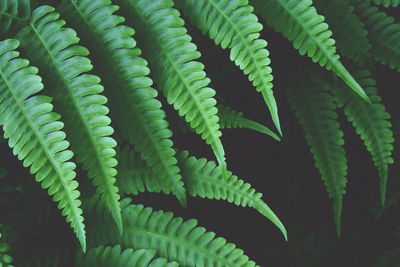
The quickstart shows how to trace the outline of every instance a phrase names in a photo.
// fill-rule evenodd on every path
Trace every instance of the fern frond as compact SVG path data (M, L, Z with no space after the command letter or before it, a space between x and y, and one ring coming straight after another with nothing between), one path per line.
M281 139L272 131L267 127L259 123L247 118L243 116L243 112L239 112L234 110L227 106L218 105L218 114L220 118L220 124L222 129L226 128L230 129L231 128L246 128L261 133L268 135L275 139L275 140L280 141Z
M336 47L341 54L354 61L360 64L362 64L371 57L371 45L367 37L368 31L365 29L365 25L361 22L358 16L353 13L354 8L350 5L349 0L337 0L333 1L329 0L317 0L313 2L318 11L325 17L326 21L332 29L336 42Z
M338 236L340 236L341 226L342 198L345 193L347 166L347 162L343 145L344 144L343 133L339 128L339 124L337 120L338 115L335 111L336 107L333 96L328 93L329 86L318 80L314 77L311 77L310 82L298 82L289 86L287 92L289 101L305 132L307 141L310 147L317 167L326 186L330 198L333 198L333 212Z
M380 181L381 204L384 205L386 193L386 188L388 176L388 165L393 163L392 155L394 138L391 129L390 117L389 113L385 111L385 107L381 103L381 97L377 95L376 83L368 70L360 70L353 73L355 77L363 88L373 103L372 105L366 103L358 98L353 92L349 92L341 86L332 87L336 98L340 106L345 105L344 111L348 119L353 125L363 141L369 152L371 153L374 163L378 170Z
M238 249L233 243L227 243L225 239L220 237L216 238L214 232L207 232L205 228L197 226L197 222L194 218L186 221L179 217L174 217L173 212L154 211L150 208L146 208L142 205L136 205L130 204L131 199L121 199L122 216L124 224L124 235L122 236L112 230L103 230L110 222L109 216L105 213L101 203L96 203L97 199L93 197L84 210L88 210L93 221L91 228L96 230L93 234L89 233L90 237L90 241L95 247L101 244L110 246L119 245L125 248L140 249L155 249L157 256L166 258L170 261L176 261L181 266L241 266L252 267L256 264L248 258L241 249Z
M253 7L249 5L247 0L237 1L230 1L226 0L222 1L212 0L177 0L176 3L179 8L182 8L185 14L204 34L208 33L209 37L214 40L216 45L220 45L223 49L230 48L230 60L234 62L244 73L253 84L258 92L262 93L264 99L269 109L273 121L280 135L282 135L276 102L272 90L272 70L269 66L270 62L269 56L269 52L266 48L267 44L265 40L259 38L262 26L258 21L257 17L252 13Z
M156 258L156 251L152 249L142 249L134 250L130 248L122 250L120 246L117 245L112 247L108 247L100 246L96 248L90 249L87 254L84 255L83 253L78 254L75 263L77 267L82 266L82 267L93 266L103 267L116 266L122 266L151 267L177 267L180 265L175 262L169 262L164 258Z
M0 34L6 33L10 28L13 22L19 22L23 21L24 22L28 20L30 15L30 0L2 0L0 3Z
M14 266L12 264L13 260L12 256L8 254L10 250L10 246L5 242L2 239L2 234L0 231L0 266L5 267L10 267Z
M220 138L222 134L219 129L217 110L214 90L208 87L210 80L204 72L204 65L197 61L200 55L187 32L183 21L180 17L178 11L174 9L172 0L155 0L150 2L145 0L135 0L131 1L117 1L123 8L124 13L132 25L136 25L138 38L142 43L143 50L150 63L150 67L154 72L155 80L166 96L167 100L190 125L211 147L219 164L225 166L225 153Z
M5 138L9 139L8 143L19 160L23 160L23 165L30 168L31 174L36 174L36 181L41 182L42 188L48 189L48 195L54 195L53 200L59 202L58 207L76 233L84 251L86 247L85 232L79 198L78 184L74 179L76 175L74 171L76 165L69 161L74 154L68 148L69 144L65 139L65 133L61 131L63 124L57 120L61 117L52 111L51 99L46 96L34 95L44 89L40 77L36 75L38 68L28 66L28 61L18 58L19 53L13 50L18 47L18 40L7 40L0 43L0 123L3 127Z
M328 24L324 23L324 17L317 14L316 10L312 5L312 0L251 0L250 3L254 4L256 12L266 21L266 23L278 32L282 33L286 38L293 42L294 48L298 50L301 56L307 54L313 61L321 66L325 66L327 70L331 70L344 80L347 85L369 103L370 101L361 87L354 79L342 64L339 59L339 55L336 53L335 42L331 37L332 33L328 28Z
M157 91L151 87L153 81L147 76L150 72L144 59L140 57L141 51L136 46L136 42L132 37L134 33L133 29L121 24L125 19L113 14L119 7L112 5L110 0L64 0L59 8L75 28L85 32L84 39L89 46L97 61L95 65L101 67L100 71L106 86L106 93L110 100L113 114L116 119L117 126L121 127L121 132L124 136L140 152L142 157L157 176L166 186L170 187L182 205L186 205L185 190L176 163L175 152L172 148L173 143L170 139L172 133L168 128L168 123L165 119L165 113L161 108L161 103L156 99Z
M250 185L228 171L226 179L223 176L223 170L221 166L216 166L215 162L206 160L205 158L197 159L193 156L189 157L188 152L184 151L178 154L178 164L182 171L183 179L189 194L193 197L198 196L202 198L215 199L221 199L238 206L247 207L252 207L276 225L281 231L287 241L287 235L286 230L281 221L261 198L262 194L257 192ZM121 188L121 194L128 194L135 195L145 191L169 194L168 189L163 187L154 176L135 152L128 147L125 147L117 153L120 162L117 179L119 188Z
M374 4L379 5L381 5L385 7L389 7L390 6L395 7L399 6L400 2L400 0L373 0Z
M63 117L65 121L67 133L71 140L72 149L76 152L78 162L83 164L83 168L88 171L88 177L93 179L93 183L97 188L97 192L102 195L102 201L105 201L122 234L122 226L119 203L118 187L114 187L117 161L114 159L116 142L110 135L113 133L113 128L109 125L111 121L107 114L109 109L104 105L108 99L102 95L103 88L99 83L101 78L86 73L93 68L89 60L85 56L89 54L87 49L77 44L79 40L74 30L64 27L65 21L59 19L59 14L55 12L53 7L47 6L41 6L33 11L29 25L20 31L17 35L25 52L36 65L46 73L45 85L57 105L56 108Z
M368 31L368 36L371 42L372 48L372 54L375 60L379 61L382 65L387 65L392 69L400 70L400 23L395 23L396 19L391 16L388 16L385 12L381 12L377 7L370 5L372 0L350 0L351 4L355 7L355 12L365 24Z

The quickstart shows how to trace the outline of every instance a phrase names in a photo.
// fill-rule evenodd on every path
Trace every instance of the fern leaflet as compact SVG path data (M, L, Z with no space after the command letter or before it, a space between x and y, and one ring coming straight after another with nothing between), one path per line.
M264 40L259 38L262 27L257 18L252 12L254 7L249 6L247 0L240 1L192 0L176 0L177 7L181 7L186 15L204 34L208 32L209 37L218 45L220 45L223 49L230 48L230 58L248 77L255 87L258 92L261 92L268 107L273 121L279 133L282 135L276 102L272 90L272 70L269 66L270 62L269 55L269 51L265 48L268 43Z
M134 250L130 248L126 249L122 251L121 247L118 245L112 247L108 247L100 246L96 248L90 249L86 255L83 255L83 253L78 254L76 260L76 266L79 267L94 266L103 267L114 266L118 266L155 267L177 267L180 265L175 262L169 262L164 258L156 258L156 254L155 250L143 249Z
M184 26L184 22L174 8L172 0L155 0L150 2L145 0L136 0L132 1L118 1L125 11L126 16L132 25L137 25L138 40L143 40L142 46L145 54L149 60L150 66L154 70L155 80L166 96L168 103L173 104L175 109L179 111L179 115L184 117L193 129L211 146L220 165L225 166L225 153L220 138L222 134L219 129L217 110L214 90L208 87L210 79L206 77L203 64L195 60L199 58L200 54L193 43Z
M333 198L333 209L335 222L338 236L340 236L341 226L342 199L345 192L347 167L345 153L343 146L344 142L343 137L343 133L339 128L339 124L337 120L336 105L333 97L327 92L329 86L322 81L316 80L316 77L312 77L309 82L299 83L293 84L287 88L287 93L292 107L295 111L298 118L305 132L307 141L310 147L317 167L326 186L330 198Z
M2 234L0 231L0 266L5 267L10 267L14 266L12 265L13 257L8 254L10 250L10 246L5 242L2 239Z
M400 0L373 0L373 2L377 5L381 5L385 7L389 7L390 6L395 7L399 6L400 2Z
M234 110L227 106L218 105L218 114L220 118L220 124L222 129L226 128L230 129L231 128L246 128L261 133L268 135L275 139L275 140L280 141L280 137L278 136L272 131L267 127L259 123L247 118L243 116L243 112L239 112Z
M13 50L17 48L19 43L17 40L8 40L0 42L0 123L3 127L5 138L9 139L8 143L19 160L23 160L24 167L30 167L31 174L36 174L36 181L41 182L42 188L48 189L48 195L54 195L53 200L59 202L58 207L71 225L75 232L85 252L86 247L85 232L79 198L78 184L74 179L76 175L74 171L76 165L69 161L74 154L68 148L69 144L65 139L65 133L61 131L63 124L57 120L61 117L53 112L50 97L35 94L41 91L43 87L40 77L36 75L39 69L29 66L27 60L17 58L20 54Z
M255 191L250 185L228 171L226 179L223 176L221 166L216 166L215 162L206 160L205 158L197 159L193 156L189 157L188 152L184 151L178 154L178 164L182 171L183 179L189 194L193 197L198 196L202 198L217 199L223 199L238 206L247 207L252 207L276 225L281 231L287 241L287 235L286 230L281 221L261 198L262 194ZM121 194L131 194L135 195L145 191L169 194L168 188L164 188L139 157L127 146L118 153L120 163L118 175L118 185L121 189Z
M364 25L360 20L358 16L353 13L354 8L350 5L349 0L337 0L333 1L329 0L318 0L313 2L318 11L325 17L327 23L332 27L336 42L336 46L340 53L350 59L362 64L371 57L371 46L367 37L368 33Z
M388 164L393 164L393 159L391 156L393 149L392 143L394 142L392 130L390 130L391 124L389 121L390 115L385 111L385 107L381 103L381 97L377 95L376 82L371 77L371 73L367 70L361 70L354 73L355 77L363 87L373 104L370 105L361 100L353 93L346 90L341 86L335 86L333 91L340 106L345 105L344 111L349 121L352 122L357 132L361 137L372 156L374 163L378 170L380 181L381 204L384 205L386 193L386 188L388 176Z
M339 55L336 54L335 41L331 37L332 33L328 28L328 24L324 23L324 17L317 14L316 10L312 5L312 0L251 0L250 2L255 6L256 10L266 22L269 25L274 28L277 32L281 32L286 38L293 42L294 48L298 50L301 56L307 54L315 63L319 62L320 66L325 66L327 70L332 70L345 81L347 85L368 102L370 102L364 91L342 64L339 59Z
M170 187L182 205L186 205L185 190L176 163L175 152L172 148L173 143L170 139L172 133L168 128L168 123L165 119L165 113L161 108L161 103L156 99L157 91L150 87L153 81L146 76L150 73L146 61L140 57L141 51L136 46L136 42L131 36L135 33L133 29L121 24L125 18L113 14L119 7L111 4L111 0L64 0L59 8L70 20L75 27L87 33L84 37L90 48L98 60L96 66L102 66L99 70L102 74L103 80L106 85L106 92L110 99L116 121L123 134L135 148L140 152L142 157L166 186Z
M93 69L90 61L85 57L88 53L87 49L76 44L79 40L75 31L70 28L64 28L65 21L59 19L59 14L54 12L54 8L49 6L41 6L33 11L29 25L20 31L17 35L25 52L39 68L47 73L44 83L49 92L54 98L58 110L64 118L67 132L70 137L73 150L76 151L78 163L83 163L83 168L88 171L88 177L93 179L93 183L97 188L97 192L102 195L102 201L105 201L121 233L122 233L122 224L119 203L118 187L114 187L116 171L113 167L118 164L114 157L116 142L110 136L114 130L109 126L111 119L107 116L108 108L103 105L107 102L107 98L99 94L103 91L99 77L84 73Z
M391 16L388 16L385 12L381 12L378 8L370 5L371 1L369 0L350 0L351 4L355 7L355 12L365 24L368 31L368 35L372 45L372 54L375 60L380 61L383 65L387 65L392 69L400 70L400 23L395 23L396 19Z
M220 237L216 238L214 232L206 232L205 228L197 226L197 222L194 218L186 221L179 217L174 218L173 212L154 211L150 208L146 208L142 205L130 205L131 199L121 199L122 216L124 224L124 234L122 237L111 229L106 231L99 229L106 227L110 221L108 215L104 213L104 208L101 203L96 203L98 198L94 198L87 204L86 209L91 213L90 218L94 219L90 229L97 229L96 234L90 237L91 242L95 247L101 244L110 246L119 245L125 248L140 249L152 249L156 250L157 256L166 258L170 261L176 261L181 266L239 266L252 267L256 264L243 254L243 250L239 249L232 243L227 243L225 239Z
M30 15L30 0L2 0L0 3L0 34L6 33L10 28L14 21L19 22L23 21L24 22L28 20Z

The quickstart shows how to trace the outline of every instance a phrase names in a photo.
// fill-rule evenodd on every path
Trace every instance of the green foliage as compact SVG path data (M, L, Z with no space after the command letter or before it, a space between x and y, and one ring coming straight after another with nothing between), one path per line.
M165 113L161 108L161 103L156 99L157 91L151 88L152 80L146 76L150 73L146 61L140 57L141 51L136 47L136 43L132 36L135 30L122 24L124 18L113 14L119 7L111 5L111 1L103 0L94 2L86 0L73 1L65 0L60 7L73 22L76 27L87 33L86 40L90 47L96 54L99 66L111 66L113 72L118 78L119 83L115 84L115 76L110 74L110 70L106 68L100 71L107 87L106 94L110 99L116 121L124 136L130 143L135 145L135 149L141 152L142 157L164 183L169 187L174 187L173 191L182 205L186 206L186 198L179 170L176 166L175 151L171 148L173 144L170 138L173 134L168 128L168 123L165 119ZM104 23L97 23L100 19Z
M104 231L98 230L91 238L91 246L96 246L100 244L114 245L119 243L123 247L129 247L135 249L143 248L156 250L157 255L179 263L180 266L255 266L255 263L243 254L243 250L239 249L232 243L227 243L225 239L220 237L216 238L214 232L207 232L205 228L197 226L197 222L194 218L186 221L179 217L174 217L172 212L154 211L150 208L146 208L142 205L136 205L130 204L131 199L124 199L121 201L122 217L124 225L124 235L121 237L116 231ZM91 211L90 218L94 219L91 223L92 229L101 229L108 228L110 221L101 204L96 204L98 198L93 198L88 204L87 210Z
M347 168L347 163L345 155L343 133L339 128L338 117L335 111L337 107L333 96L329 92L329 85L317 77L312 76L304 82L298 81L288 87L288 91L289 101L305 131L306 138L314 158L316 166L321 174L321 177L325 184L330 198L333 198L333 209L335 222L338 236L340 236L341 228L341 219L343 196L345 192Z
M54 12L54 8L47 6L43 6L33 10L30 25L21 30L16 36L21 42L22 49L31 59L34 64L47 74L44 83L49 95L53 97L57 111L63 116L67 133L73 149L76 153L78 162L83 164L83 169L88 170L88 177L93 179L93 185L98 186L97 191L101 194L122 233L122 225L120 214L118 188L114 187L116 170L112 168L118 164L114 158L116 141L110 137L114 130L109 125L111 120L106 115L109 109L103 105L108 101L105 97L100 94L103 90L99 77L85 73L93 69L90 61L85 57L88 53L87 49L76 44L79 40L75 31L70 28L64 28L65 21L59 19L59 14ZM55 43L60 45L53 45Z
M360 100L359 97L339 85L331 87L335 94L336 99L340 106L345 106L344 111L348 119L353 125L357 132L360 136L369 152L371 153L374 163L378 170L380 181L381 204L384 205L388 175L388 165L393 163L393 159L391 155L393 150L393 134L390 128L392 126L389 121L390 115L385 111L385 107L381 103L381 97L377 95L376 83L368 70L360 70L353 73L364 89L366 93L374 105L370 105Z
M286 240L287 238L287 233L285 228L279 219L261 198L262 194L255 191L250 184L246 183L230 172L229 171L226 178L223 177L223 171L220 166L216 166L215 162L208 161L204 158L198 159L192 156L189 157L187 150L178 154L178 164L182 171L183 179L189 194L193 197L199 197L219 200L220 199L225 200L238 206L248 207L252 207L275 224L282 232ZM122 188L121 194L128 195L136 195L144 191L170 194L169 189L160 184L142 160L128 146L119 151L119 159L120 165L118 170L119 174L117 179L119 188Z
M209 37L214 40L216 45L220 45L223 49L230 48L230 60L235 62L254 85L257 91L262 93L264 99L268 106L274 123L279 133L282 135L278 114L276 102L273 95L272 86L272 70L269 66L270 62L268 49L266 51L267 42L259 38L262 27L257 18L252 12L254 8L249 5L247 0L239 1L230 1L200 0L196 1L192 0L185 1L177 0L178 7L182 8L186 15L192 22L195 25L202 30L203 34L208 33Z
M81 243L83 250L85 250L85 232L79 198L78 184L74 179L76 175L74 171L76 165L70 160L74 154L68 148L69 144L65 139L65 133L61 131L63 123L59 121L60 115L52 112L53 106L49 97L42 95L35 95L43 89L40 77L36 75L39 69L30 66L27 60L18 58L19 53L14 51L20 43L16 40L7 40L0 43L0 78L1 93L0 98L0 124L3 128L5 138L9 139L8 143L19 160L23 160L24 167L30 167L31 174L35 174L36 181L41 183L43 188L48 190L49 195L54 195L53 200L59 202L58 207L71 225Z
M358 94L368 102L370 101L360 86L348 72L339 60L339 55L336 54L335 41L331 38L332 32L328 29L328 25L324 21L324 17L317 14L316 10L312 5L312 0L296 0L292 1L284 0L252 0L251 2L255 7L257 11L267 24L274 28L276 31L281 33L292 42L295 49L299 50L300 55L307 55L311 58L313 62L317 63L321 66L325 66L328 70L332 70L340 77Z
M228 49L228 56L262 95L278 132L282 136L277 104L273 93L271 61L261 22L255 14L259 14L265 23L293 43L294 48L331 72L330 78L316 68L307 67L300 57L296 63L274 60L274 64L286 70L292 68L298 73L286 76L287 96L303 128L317 167L332 199L337 235L341 236L341 218L347 171L343 133L340 129L336 110L341 107L371 155L379 174L382 212L398 200L398 191L389 189L387 204L385 198L394 141L389 115L378 93L373 73L373 59L400 72L400 27L394 18L371 4L397 7L400 1L372 0L193 0L60 0L56 1L0 0L0 123L4 137L0 139L0 145L8 146L44 190L36 190L23 179L25 175L15 175L17 168L2 165L0 171L0 233L0 266L60 266L178 266L256 266L241 249L199 226L195 219L185 220L168 212L158 211L131 203L129 197L120 201L120 195L138 195L143 192L174 194L182 206L187 206L186 191L190 196L219 200L254 209L277 226L287 241L287 232L281 221L262 199L262 195L248 183L226 170L226 154L221 141L223 128L247 128L270 136L279 141L279 137L266 126L244 117L242 113L217 103L216 92L200 58L200 52L192 38L198 29L222 49ZM178 153L173 135L162 104L164 100L175 109L186 127L198 134L211 147L218 163L188 155L195 154L194 148ZM305 241L294 243L308 248L292 251L316 253L325 250L316 248L316 234L304 233ZM62 236L70 227L52 213L53 207L57 216L61 212L79 240L81 248ZM341 62L339 54L347 58L346 66L363 65L350 73ZM29 241L43 239L44 247L33 248ZM398 259L398 252L396 248L385 258ZM272 180L278 177L269 170L262 174ZM46 202L49 195L58 203L57 208ZM378 259L380 266L390 266L388 261ZM251 228L250 221L238 231ZM58 247L51 238L57 238ZM193 24L184 23L186 18Z
M388 6L397 7L399 5L400 1L398 0L373 0L374 4L379 5L381 5L385 7L390 7Z
M216 101L213 97L216 91L208 87L210 79L206 77L203 64L196 61L200 56L184 27L184 22L179 16L179 12L173 8L173 2L168 0L142 1L135 1L116 1L123 7L124 13L130 21L132 25L137 25L138 33L138 37L141 42L145 55L149 59L151 68L155 70L155 78L167 99L168 103L173 104L175 109L179 111L179 116L185 116L186 121L211 146L220 165L225 166L225 153L219 138L222 134L219 129L216 105ZM175 46L179 43L179 47Z
M148 250L142 249L136 250L130 249L126 249L122 251L120 246L119 245L112 247L108 247L100 246L96 248L90 249L86 255L80 253L77 257L76 262L76 266L100 266L98 267L105 266L103 267L112 266L133 266L142 267L146 266L151 267L175 267L180 266L175 262L169 262L164 258L155 258L156 251L152 250Z
M370 5L371 0L350 0L351 4L355 7L355 12L365 24L368 31L368 36L372 46L372 54L374 59L391 68L400 71L400 50L399 46L400 42L400 24L396 23L394 18L381 11L376 7Z

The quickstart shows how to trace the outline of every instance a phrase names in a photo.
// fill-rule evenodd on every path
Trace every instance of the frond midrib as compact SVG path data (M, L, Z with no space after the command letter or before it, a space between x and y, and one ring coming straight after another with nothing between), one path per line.
M179 67L171 58L170 54L166 51L165 50L158 37L158 36L153 30L147 23L143 23L143 24L151 33L156 41L157 44L159 48L161 48L162 53L165 57L174 70L174 71L182 82L189 93L196 106L202 117L202 120L206 125L209 134L212 138L213 143L216 145L216 149L220 150L221 149L217 147L220 146L220 140L215 134L212 130L212 128L209 123L207 116L204 112L204 111L201 105L198 101L196 97L195 98L191 88L191 87L183 77L180 71L179 72ZM136 12L140 16L142 21L146 21L142 13ZM126 1L131 5L132 9L136 9L135 8L130 1ZM219 151L217 152L221 154L222 158L224 154Z
M320 142L316 142L316 144L322 144L323 149L323 153L326 155L330 155L329 150L329 146L324 138L321 138L319 134L317 138L320 139ZM316 116L314 112L309 112L312 114L313 120L317 126L318 130L318 132L323 132L323 127L320 125L318 117ZM335 167L332 165L334 165L331 161L329 156L326 156L325 159L327 159L329 172L330 174L334 173ZM337 193L337 185L335 177L329 175L331 179L330 179L334 185L335 189L334 193L334 197L340 197L340 194ZM307 93L303 95L305 96L305 97L309 107L313 106L312 105L312 101L308 96L310 95ZM332 110L326 109L325 110L332 112ZM330 117L329 120L331 120Z
M69 188L67 186L65 182L62 178L63 176L60 171L57 165L54 161L52 156L50 152L42 139L41 135L37 132L27 113L26 114L25 109L19 99L15 94L12 88L2 70L0 68L0 75L6 84L7 87L11 93L20 110L23 114L31 129L34 133L41 146L52 166L55 171L56 171L59 182L60 181L64 191L65 192L69 192ZM64 195L66 195L68 199L69 206L71 207L71 211L74 218L73 222L77 222L77 223L81 224L79 218L80 216L75 213L75 207L73 204L73 200L70 194L68 193ZM84 233L81 232L81 226L74 228L80 232L80 236L84 236Z
M207 250L209 244L211 244L217 238L213 237L211 241L204 246L199 246L194 242L189 242L186 238L192 231L201 226L196 226L186 235L181 239L174 236L148 229L147 227L140 226L136 225L138 224L132 225L128 224L124 225L124 236L130 236L134 235L138 238L140 235L144 240L147 235L151 241L151 239L162 240L168 240L169 244L173 243L175 248L183 248L179 251L190 251L194 254L200 254L202 259L209 259L211 258L219 263L222 263L222 266L232 266L233 263L226 260L224 257L217 253L219 250L215 252L211 252ZM130 241L126 242L122 241L118 241L113 238L107 243L112 244L122 243L120 244L125 247L137 248L135 244L129 239L123 238ZM147 249L156 249L159 256L163 257L164 256L159 254L159 247L152 247L148 246ZM104 226L100 225L92 225L91 228L103 229ZM179 217L174 217L169 221L167 225L175 221L173 220ZM231 252L238 249L236 246L230 253L224 256L229 256ZM181 223L177 229L179 230L181 225L187 222L187 220ZM221 248L225 247L230 242L226 242ZM163 219L166 213L163 213L160 218ZM97 230L96 232L105 232L103 231ZM156 211L152 210L152 214ZM204 234L210 232L206 231ZM165 257L169 255L164 255ZM95 242L98 243L98 240Z
M58 75L62 82L66 92L70 100L72 100L68 102L73 105L75 111L75 115L77 115L81 123L84 127L84 131L86 136L86 140L90 141L91 146L90 146L95 153L97 166L100 166L100 171L103 178L108 185L110 185L109 180L107 177L105 168L101 161L101 157L96 144L94 140L91 132L88 126L79 109L76 104L74 97L72 96L68 85L68 81L66 81L59 68L59 65L55 59L52 52L40 35L37 31L34 25L31 22L30 25L34 32L40 41L42 45L46 50ZM111 190L110 186L105 187L108 192L111 196L113 193ZM56 94L58 93L60 92L56 92Z

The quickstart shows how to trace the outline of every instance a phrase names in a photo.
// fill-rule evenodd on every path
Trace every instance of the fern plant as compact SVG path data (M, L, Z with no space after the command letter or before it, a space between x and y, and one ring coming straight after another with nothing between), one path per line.
M218 0L69 0L47 1L5 0L0 2L0 124L10 152L16 156L52 198L80 243L80 248L72 241L65 247L47 248L43 254L24 257L17 225L23 221L24 215L6 208L14 203L14 194L40 199L39 195L29 194L30 186L18 180L18 185L6 171L0 179L0 225L6 225L0 231L7 237L4 242L0 239L0 263L7 266L13 259L16 265L35 266L73 265L80 266L257 266L240 248L198 225L195 219L185 220L169 212L157 211L136 203L137 195L143 192L173 194L182 206L191 209L187 196L221 200L240 206L252 208L274 224L287 240L287 232L284 225L255 189L228 170L230 160L222 141L222 129L245 128L267 135L270 142L285 140L286 136L278 114L278 105L273 90L282 90L280 83L274 85L271 66L287 64L271 62L263 27L269 26L293 43L294 48L328 71L307 65L300 57L298 75L285 84L288 99L303 128L317 167L333 202L333 214L337 235L341 237L341 218L347 180L347 161L344 146L344 134L338 121L337 109L342 108L372 156L379 180L380 202L384 205L394 142L389 115L378 94L372 72L373 59L398 71L400 67L399 28L394 18L372 5L397 6L399 1L323 0ZM191 35L197 29L223 50L228 49L228 56L261 95L278 134L231 108L217 103L216 91L221 90L212 84L201 54ZM195 148L179 152L172 130L182 125L201 137L210 148L216 161L190 156ZM40 215L35 226L26 226L26 231L43 228L45 233L63 231L70 234L62 223L49 221L52 211L51 204ZM184 119L175 119L170 127L166 110Z

